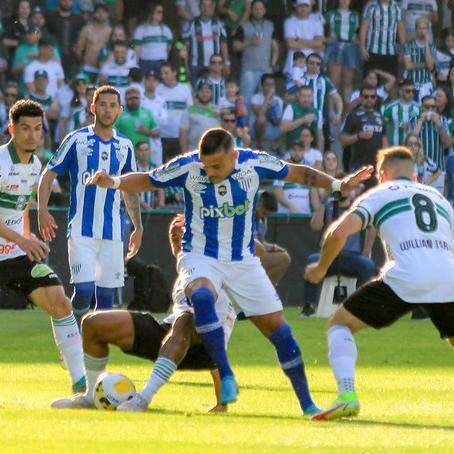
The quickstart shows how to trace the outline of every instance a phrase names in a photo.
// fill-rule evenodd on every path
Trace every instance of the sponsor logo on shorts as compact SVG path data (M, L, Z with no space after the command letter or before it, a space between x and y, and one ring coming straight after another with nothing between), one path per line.
M200 218L231 218L235 216L240 216L247 212L251 204L248 199L244 204L236 205L236 206L225 203L220 207L212 206L205 207L201 207L200 212Z
M75 264L71 266L71 272L73 276L79 274L82 268L82 264L78 263L80 264Z
M54 272L48 265L44 264L37 264L32 268L31 272L31 276L34 278L40 278L48 276L51 277L56 277L55 273Z

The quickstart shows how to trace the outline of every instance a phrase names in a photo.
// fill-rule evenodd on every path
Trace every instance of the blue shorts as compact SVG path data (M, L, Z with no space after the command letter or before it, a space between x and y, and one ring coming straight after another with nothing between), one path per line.
M350 43L346 43L337 42L333 43L329 43L326 48L325 53L325 57L327 61L332 63L336 63L349 68L354 69L358 67L360 63L359 46L356 44Z

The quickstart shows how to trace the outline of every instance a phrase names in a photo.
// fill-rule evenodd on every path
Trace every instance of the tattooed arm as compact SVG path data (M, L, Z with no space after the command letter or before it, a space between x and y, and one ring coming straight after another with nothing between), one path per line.
M140 247L142 241L143 231L142 218L141 220L140 201L138 194L133 194L122 192L123 198L127 211L134 226L134 230L131 235L129 241L128 253L126 260L128 260L135 255L136 255Z

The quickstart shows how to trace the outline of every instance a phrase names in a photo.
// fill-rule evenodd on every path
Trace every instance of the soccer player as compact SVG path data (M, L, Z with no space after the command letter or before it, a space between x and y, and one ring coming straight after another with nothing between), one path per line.
M41 236L45 241L51 241L55 236L56 224L47 207L53 181L55 177L69 172L71 181L70 204L68 219L68 248L71 279L75 285L72 301L74 313L79 323L82 317L89 309L94 294L98 309L108 309L113 307L115 289L124 285L123 233L120 209L121 196L120 191L85 186L86 180L100 170L112 175L119 175L136 169L134 153L131 141L112 127L122 110L119 91L112 86L101 86L94 94L91 110L95 117L94 124L77 130L67 135L41 177L38 192L38 217ZM125 205L135 229L130 237L128 257L134 256L140 247L143 233L138 195L122 194Z
M222 287L225 291L275 347L281 365L293 386L303 412L309 414L319 411L310 396L300 350L284 317L282 304L276 291L254 253L253 226L255 217L254 206L260 182L266 179L278 179L349 192L372 173L372 168L365 168L341 181L306 166L286 163L266 153L247 150L234 149L232 134L221 128L215 128L207 131L201 138L198 151L183 155L148 173L133 173L120 177L112 177L101 170L87 180L87 185L96 185L106 188L115 188L132 193L170 186L183 187L185 196L185 228L182 251L178 257L178 277L183 280L186 295L194 309L194 318L196 330L202 338L206 349L217 366L221 377L221 403L226 404L236 401L238 388L225 351L224 331L215 311L215 302ZM143 411L150 404L146 391L154 376L135 398L120 406L120 410ZM164 378L176 369L176 365L168 361L160 371Z
M369 326L379 329L390 325L417 306L423 307L442 336L454 347L454 243L453 238L454 212L448 201L434 188L412 181L413 171L413 159L411 151L403 146L379 150L377 161L377 173L380 185L359 198L339 220L332 224L326 233L319 262L307 265L305 278L316 284L323 279L330 265L344 246L346 239L357 232L373 225L384 242L388 257L380 278L369 282L352 294L330 319L328 334L329 360L337 382L339 395L331 407L312 419L325 420L357 415L359 411L359 402L355 391L354 370L357 357L357 351L353 334Z
M124 310L95 312L86 315L82 322L84 357L87 370L87 389L85 393L80 393L68 398L58 399L52 403L52 408L94 408L94 391L97 380L105 370L109 357L109 344L116 345L126 353L156 362L158 361L152 387L147 391L153 396L171 377L162 378L159 369L169 361L178 365L178 369L210 369L214 381L217 403L211 411L224 411L228 408L220 403L220 381L218 371L194 330L193 317L193 310L187 303L181 278L175 284L172 297L174 302L172 314L161 322L154 319L151 314ZM226 337L226 345L232 331L236 316L230 301L224 291L221 292L216 305L216 312L223 326ZM176 215L169 228L169 239L173 255L177 256L180 251L184 219L181 215Z
M41 163L34 153L40 142L43 130L44 112L40 104L31 100L20 100L12 106L9 113L9 132L12 140L0 147L0 283L21 293L29 300L50 315L56 344L60 349L71 378L73 392L85 391L85 371L83 361L82 342L69 299L65 295L63 287L58 277L50 267L43 263L49 250L48 246L29 232L28 204L36 187L36 183L41 170Z

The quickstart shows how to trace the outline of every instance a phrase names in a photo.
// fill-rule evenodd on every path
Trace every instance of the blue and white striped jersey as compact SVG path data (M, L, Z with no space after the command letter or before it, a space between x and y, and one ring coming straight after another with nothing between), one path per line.
M240 149L234 170L230 176L218 184L211 183L199 159L197 151L185 154L150 172L150 178L153 185L157 187L177 186L183 188L185 201L185 232L183 238L183 252L194 252L227 262L232 261L240 261L254 256L254 246L253 233L255 229L255 208L260 182L266 179L284 179L288 173L288 167L285 162L267 153Z
M112 138L108 141L104 141L95 134L91 125L68 134L53 157L48 164L48 169L60 175L70 172L70 207L68 215L68 236L77 237L83 236L97 239L122 240L123 236L120 208L121 195L119 190L100 188L96 186L85 186L85 181L98 170L102 170L110 175L115 176L136 170L136 166L132 143L127 137L120 134L114 128Z

